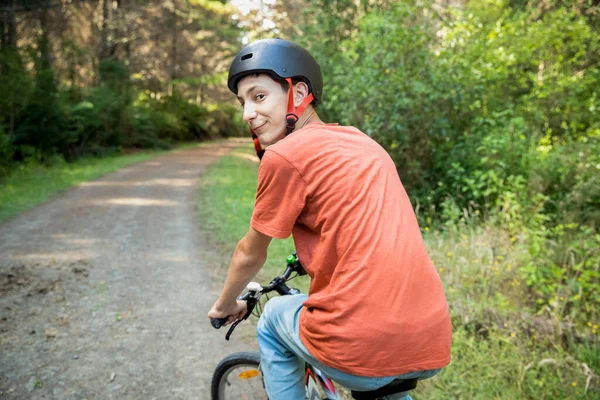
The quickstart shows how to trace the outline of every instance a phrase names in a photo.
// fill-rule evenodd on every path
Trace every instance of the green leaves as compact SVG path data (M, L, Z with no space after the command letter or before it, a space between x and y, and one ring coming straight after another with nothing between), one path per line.
M383 2L381 9L360 6L343 11L333 6L344 2L317 0L311 2L315 24L305 28L301 40L316 55L325 76L324 101L319 111L324 119L357 126L388 150L423 222L429 227L436 223L452 234L461 227L483 219L508 235L512 247L521 255L514 267L525 283L525 302L536 310L552 309L557 317L580 322L599 310L597 279L600 246L594 240L600 226L600 102L600 28L594 18L600 9L590 3L557 1L539 2L492 0L473 0L454 7L442 7L430 1Z
M384 146L394 159L404 184L414 200L427 210L435 210L450 196L460 208L485 209L485 215L503 212L508 203L526 213L538 192L548 197L544 210L557 223L565 218L596 227L600 226L600 215L594 211L599 197L593 187L600 187L588 171L596 171L593 152L600 153L596 138L600 129L600 119L597 83L600 79L600 31L587 16L590 6L551 1L543 7L534 2L521 3L486 0L473 0L459 7L438 8L428 1L384 2L381 9L354 6L345 11L335 7L343 2L315 0L309 10L318 25L305 27L302 41L309 46L321 64L325 79L324 102L319 110L324 119L357 126ZM578 142L587 144L583 162L575 155L579 150ZM320 40L328 35L336 41Z

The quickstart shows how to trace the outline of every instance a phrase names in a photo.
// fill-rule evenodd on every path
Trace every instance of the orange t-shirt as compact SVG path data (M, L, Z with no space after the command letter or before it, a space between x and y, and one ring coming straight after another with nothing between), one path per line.
M286 238L292 233L299 258L311 279L309 295L300 314L300 338L310 353L324 364L344 372L364 376L392 376L410 372L444 367L450 363L451 325L448 307L441 281L427 253L412 206L400 180L393 161L383 148L365 134L352 127L311 123L268 148L260 164L256 202L250 226L262 233L275 238Z

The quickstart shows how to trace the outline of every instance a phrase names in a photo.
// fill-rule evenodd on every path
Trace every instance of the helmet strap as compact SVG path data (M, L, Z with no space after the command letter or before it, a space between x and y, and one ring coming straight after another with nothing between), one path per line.
M309 93L309 94L299 106L298 108L294 108L294 93L292 79L290 78L285 79L288 83L290 88L288 92L288 102L286 120L286 136L290 134L294 131L296 124L302 114L306 108L314 99L313 93Z
M251 133L254 145L255 150L259 160L263 157L265 150L263 149L262 148L258 138L254 131L250 128Z

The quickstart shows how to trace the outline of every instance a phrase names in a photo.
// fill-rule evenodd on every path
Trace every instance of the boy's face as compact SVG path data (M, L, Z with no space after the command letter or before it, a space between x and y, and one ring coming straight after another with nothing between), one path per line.
M266 146L274 143L284 138L286 130L287 98L287 93L283 91L281 85L265 74L257 75L249 75L240 80L238 84L238 99L243 108L243 119L248 123L259 139L261 145Z

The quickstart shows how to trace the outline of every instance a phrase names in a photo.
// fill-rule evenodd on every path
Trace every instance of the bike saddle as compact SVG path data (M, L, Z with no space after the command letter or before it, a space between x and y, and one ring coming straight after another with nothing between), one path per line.
M409 391L415 389L417 386L418 379L397 379L393 381L387 385L380 388L376 390L370 391L351 391L353 399L358 400L375 400L382 397L393 394Z

